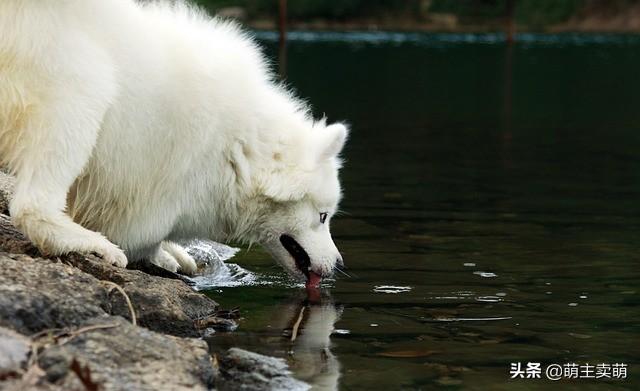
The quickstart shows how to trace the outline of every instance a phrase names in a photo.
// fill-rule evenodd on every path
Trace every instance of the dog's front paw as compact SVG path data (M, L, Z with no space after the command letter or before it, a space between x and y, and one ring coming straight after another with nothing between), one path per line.
M92 250L92 252L102 259L108 264L123 268L127 266L128 262L127 258L123 251L114 244L109 243Z

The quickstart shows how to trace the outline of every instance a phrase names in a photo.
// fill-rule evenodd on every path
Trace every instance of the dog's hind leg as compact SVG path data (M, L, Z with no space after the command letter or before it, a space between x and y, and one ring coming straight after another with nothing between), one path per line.
M126 266L127 260L123 251L101 234L87 229L75 223L65 211L68 191L75 179L80 175L90 158L98 136L102 119L116 91L112 68L106 55L78 36L74 36L72 45L51 59L56 73L39 75L45 82L25 94L38 95L31 106L28 116L6 133L12 136L12 148L4 149L9 167L16 177L15 193L10 205L10 212L14 225L39 247L42 252L49 255L58 255L71 252L96 253L109 263L119 266Z
M169 253L163 249L161 245L158 245L154 251L150 258L150 262L155 265L172 272L176 273L180 267L180 265L174 257Z

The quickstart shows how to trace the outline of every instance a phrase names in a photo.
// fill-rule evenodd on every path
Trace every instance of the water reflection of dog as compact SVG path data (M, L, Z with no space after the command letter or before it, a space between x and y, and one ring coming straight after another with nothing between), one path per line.
M342 309L336 305L328 294L316 294L312 292L308 295L299 296L290 302L282 305L277 312L278 319L274 324L283 330L281 343L285 344L288 352L288 362L296 377L312 385L314 390L337 390L340 373L340 363L330 350L331 346L330 337L334 330L334 326L340 316Z

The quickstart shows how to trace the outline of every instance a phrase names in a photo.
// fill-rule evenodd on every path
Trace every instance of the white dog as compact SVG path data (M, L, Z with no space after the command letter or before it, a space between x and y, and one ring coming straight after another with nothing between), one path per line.
M311 119L308 108L275 82L257 45L232 23L213 20L185 5L160 3L140 4L132 0L1 0L0 9L0 162L16 176L15 196L9 208L14 223L46 254L62 254L70 252L96 253L109 263L124 267L129 260L145 259L172 270L194 273L195 261L172 240L199 237L221 241L236 240L261 243L288 271L315 284L343 261L329 233L329 223L340 198L338 155L347 137L347 128L341 123L330 125Z

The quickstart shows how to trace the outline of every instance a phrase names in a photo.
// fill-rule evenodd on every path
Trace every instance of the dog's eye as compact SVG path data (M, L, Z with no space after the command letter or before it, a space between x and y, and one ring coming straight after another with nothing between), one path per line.
M320 223L323 224L324 224L328 216L328 214L329 213L324 212L320 213Z

